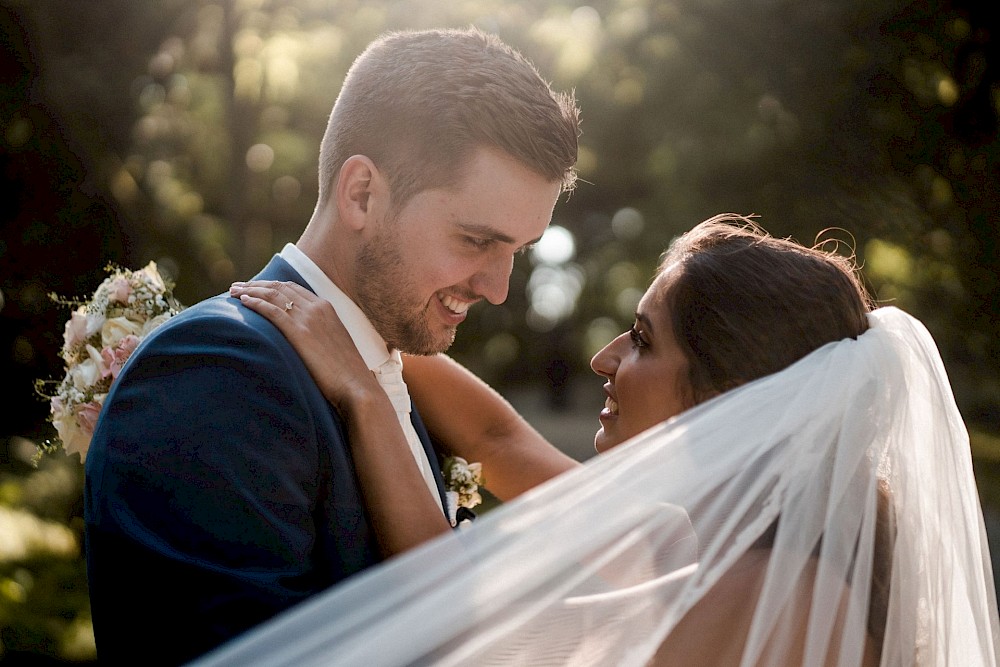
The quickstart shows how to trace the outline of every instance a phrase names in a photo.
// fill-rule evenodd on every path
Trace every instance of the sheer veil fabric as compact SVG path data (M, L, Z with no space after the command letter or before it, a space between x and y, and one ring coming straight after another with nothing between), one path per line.
M738 665L997 665L1000 630L991 564L966 431L935 344L922 323L891 306L870 313L871 329L859 338L828 344L785 370L708 401L479 518L472 527L441 538L368 571L262 625L197 661L196 665L625 665L718 663L712 652L726 653ZM726 647L711 639L711 624L726 623ZM741 622L725 616L737 589Z

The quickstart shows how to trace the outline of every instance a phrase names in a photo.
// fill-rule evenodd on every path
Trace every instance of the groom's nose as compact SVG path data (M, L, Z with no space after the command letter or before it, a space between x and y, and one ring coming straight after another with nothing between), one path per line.
M492 258L472 277L470 286L476 293L495 305L502 304L507 298L509 291L509 281L513 265L513 255L505 255Z

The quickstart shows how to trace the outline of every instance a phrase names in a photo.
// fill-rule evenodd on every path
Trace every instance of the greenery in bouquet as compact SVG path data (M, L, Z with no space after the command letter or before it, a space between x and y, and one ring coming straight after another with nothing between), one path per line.
M36 391L50 403L50 420L57 431L57 438L39 445L37 457L63 448L67 455L80 454L81 462L85 460L95 426L106 396L125 363L142 340L152 331L183 308L172 295L173 284L164 279L154 261L135 271L110 265L106 268L108 275L88 300L68 299L52 293L50 299L73 309L65 326L63 347L60 354L67 370L62 381L36 380Z

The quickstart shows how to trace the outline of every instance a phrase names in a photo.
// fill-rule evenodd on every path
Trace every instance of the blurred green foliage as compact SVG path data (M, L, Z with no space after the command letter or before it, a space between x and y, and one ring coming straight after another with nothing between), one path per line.
M295 240L315 206L317 146L341 81L354 56L382 30L475 24L496 33L527 55L557 89L574 89L583 112L579 188L557 206L549 251L517 260L506 305L475 308L459 333L453 354L500 389L548 386L553 410L567 404L566 389L588 373L589 356L626 325L662 251L675 235L717 212L757 213L769 231L807 243L832 238L857 255L877 296L924 319L942 350L960 407L975 430L982 497L997 498L994 441L1000 430L1000 256L994 208L998 200L998 57L993 18L975 1L854 0L596 0L588 5L560 1L302 0L0 0L3 62L0 91L0 152L3 234L0 238L0 366L10 394L0 438L0 641L7 659L88 661L88 618L81 550L79 465L73 460L49 460L37 471L24 463L24 444L50 437L46 405L33 396L33 379L61 376L58 348L66 314L44 296L49 293L89 295L108 261L135 268L153 260L176 281L178 299L189 305L254 274L283 243ZM62 527L70 542L8 553L6 531L28 517L43 521L31 529ZM61 492L27 501L39 475L63 475Z

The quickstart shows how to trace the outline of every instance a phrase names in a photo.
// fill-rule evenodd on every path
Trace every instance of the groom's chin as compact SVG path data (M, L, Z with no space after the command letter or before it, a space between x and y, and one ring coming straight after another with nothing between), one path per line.
M422 356L432 356L437 354L446 352L453 344L456 338L457 330L454 326L443 330L434 335L428 332L421 336L414 336L404 344L399 345L400 351L409 355Z
M453 345L457 335L457 327L451 327L441 336L440 344L433 348L428 354L437 354L446 352Z

